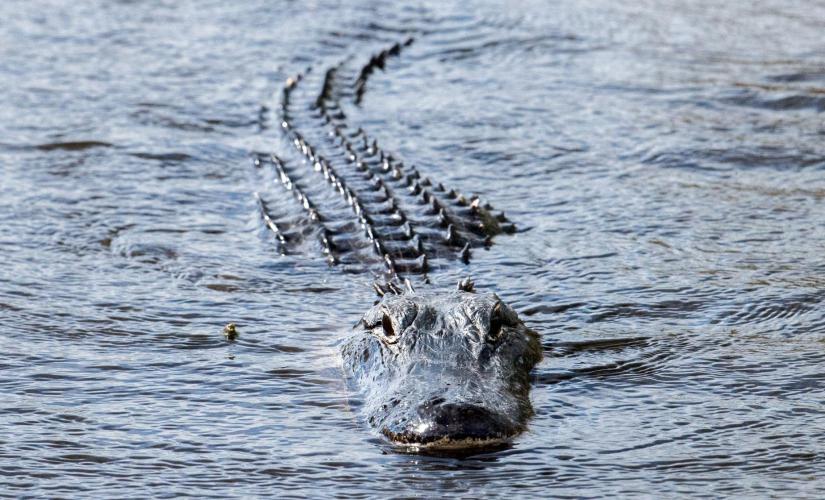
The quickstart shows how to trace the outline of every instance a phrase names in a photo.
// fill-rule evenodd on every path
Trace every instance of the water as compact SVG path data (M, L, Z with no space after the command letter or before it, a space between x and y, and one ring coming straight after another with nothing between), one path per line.
M0 2L0 263L0 352L0 491L11 496L442 496L821 496L825 466L825 277L825 121L825 9L819 4L765 0L748 4L572 2L464 3L426 2L402 8L394 2ZM336 346L372 302L371 275L330 269L317 251L280 257L257 212L250 155L255 151L294 155L260 115L288 76L307 67L377 50L408 35L417 41L371 79L358 119L388 148L445 184L481 195L506 212L522 231L497 237L490 251L477 250L469 267L456 261L431 273L435 284L447 286L466 273L510 302L543 337L549 353L535 373L531 427L506 450L462 458L398 454L375 438L350 409ZM588 347L589 340L646 337L630 345ZM220 333L227 322L238 323L239 338L231 344Z

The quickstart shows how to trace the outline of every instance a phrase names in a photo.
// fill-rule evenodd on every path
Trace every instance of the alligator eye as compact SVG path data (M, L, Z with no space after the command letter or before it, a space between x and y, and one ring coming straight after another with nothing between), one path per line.
M384 332L385 336L391 338L395 336L395 334L390 317L385 312L382 319L382 325Z
M489 332L489 337L494 340L498 338L501 332L502 327L504 322L502 315L502 307L500 302L497 302L494 307L491 314Z

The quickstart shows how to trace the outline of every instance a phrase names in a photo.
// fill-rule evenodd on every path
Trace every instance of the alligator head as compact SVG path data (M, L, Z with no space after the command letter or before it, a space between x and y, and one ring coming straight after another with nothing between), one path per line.
M415 449L466 448L499 444L523 431L532 412L529 396L530 371L541 358L542 352L538 334L526 327L515 312L494 294L476 294L467 280L453 293L417 294L413 291L388 293L364 315L355 327L356 333L342 347L344 372L362 394L364 419L394 444Z

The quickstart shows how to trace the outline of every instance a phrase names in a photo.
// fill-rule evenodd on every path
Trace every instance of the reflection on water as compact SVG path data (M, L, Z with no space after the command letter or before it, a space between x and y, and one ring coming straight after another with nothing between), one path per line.
M504 12L497 3L449 6L435 1L402 8L391 2L283 4L264 2L61 2L0 3L0 78L6 99L0 100L0 287L1 349L0 484L9 494L122 496L295 494L374 495L682 495L814 496L821 489L825 350L824 177L825 9L762 0L748 5L648 4L522 2ZM417 41L371 76L354 118L397 155L443 183L479 195L505 210L520 232L498 236L490 250L477 249L469 266L454 261L429 276L442 287L471 272L479 288L496 290L542 334L548 355L534 374L532 425L510 447L461 458L395 453L358 422L338 368L337 345L372 300L371 275L329 268L317 248L282 256L257 214L251 153L295 154L262 112L288 75L350 55L363 56L411 34ZM221 329L236 322L239 336L228 343Z

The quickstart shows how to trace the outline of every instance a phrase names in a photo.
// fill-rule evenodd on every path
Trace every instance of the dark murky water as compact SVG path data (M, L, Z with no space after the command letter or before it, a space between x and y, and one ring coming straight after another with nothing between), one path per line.
M0 318L4 327L0 340L0 490L10 495L77 496L233 496L274 494L356 496L677 496L820 496L825 485L825 258L825 9L808 2L649 3L580 2L456 5L434 2L403 8L392 2L38 2L0 2ZM271 151L293 156L276 127L267 127L258 113L289 76L306 67L377 50L410 34L417 42L372 78L358 118L383 144L436 179L489 199L523 230L475 253L472 263L442 266L430 278L445 287L467 273L505 298L542 334L550 352L535 373L532 426L509 449L462 459L396 454L380 443L349 410L336 345L372 301L371 276L330 269L318 252L280 257L257 212L250 153ZM649 340L616 349L574 349L557 343L641 336ZM237 322L241 337L229 344L220 333L224 323Z

